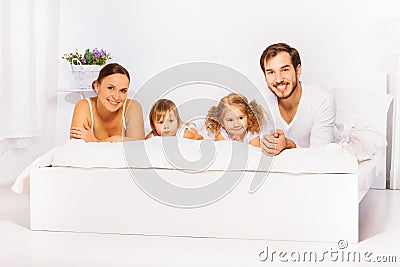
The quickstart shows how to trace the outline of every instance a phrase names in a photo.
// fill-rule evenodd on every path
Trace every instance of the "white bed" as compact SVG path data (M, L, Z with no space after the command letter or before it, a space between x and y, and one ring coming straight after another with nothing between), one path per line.
M336 242L341 239L354 243L358 242L358 206L370 187L384 188L386 181L386 116L391 99L386 93L386 74L369 75L371 94L365 95L359 100L360 88L335 88L338 108L338 125L341 130L339 143L320 148L288 150L273 159L271 169L257 165L261 153L249 147L247 166L240 169L226 169L226 162L215 162L204 171L183 171L164 159L135 165L125 161L122 144L85 144L77 142L68 142L34 162L18 179L13 188L17 192L22 192L28 185L26 176L30 173L31 221L31 230L40 230L159 235L312 241ZM156 172L171 184L177 184L184 188L199 188L213 183L226 173L234 178L243 173L243 177L222 197L206 205L193 202L191 207L175 205L155 199L151 192L132 176L133 171L135 176L152 177ZM269 173L254 193L249 192L256 173ZM161 146L156 141L143 141L144 146L151 155L156 155ZM228 145L220 143L217 151L228 149ZM198 146L200 141L188 141L192 146ZM47 162L54 166L40 168ZM351 100L351 115L347 117ZM370 107L375 104L373 115ZM369 90L362 88L364 93Z
M238 176L243 175L225 196L208 205L203 199L200 207L176 207L179 205L164 204L144 192L143 184L139 184L135 177L154 177L154 169L145 164L136 164L135 169L127 169L122 145L114 144L84 144L72 141L62 147L53 154L53 164L61 167L47 167L35 169L31 174L31 229L38 230L69 231L111 233L237 238L334 241L343 237L350 242L358 242L358 201L359 197L357 167L356 159L342 150L339 145L332 145L318 149L303 149L288 151L275 158L271 167L258 167L257 162L261 153L257 150L250 150L245 170L226 168L225 162L217 160L203 172L191 172L175 170L163 159L151 164L159 166L157 173L168 182L186 188L198 188L212 183L228 173L228 179L235 180ZM144 141L149 157L156 155L161 151L162 140ZM253 193L249 193L255 173L269 174L259 189ZM95 155L89 158L82 155L94 155L95 153L113 155L113 159L106 163L97 160ZM229 150L230 144L218 141L216 153ZM180 140L186 147L190 146L195 147L199 141ZM326 231L327 225L335 225L339 226ZM324 164L338 158L336 164ZM288 168L287 161L294 162ZM235 152L241 147L232 147ZM262 160L268 160L266 156L261 156ZM315 227L317 221L320 227Z

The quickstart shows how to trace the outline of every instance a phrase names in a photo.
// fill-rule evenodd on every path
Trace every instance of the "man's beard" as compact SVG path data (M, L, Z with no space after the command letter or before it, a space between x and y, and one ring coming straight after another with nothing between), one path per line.
M282 100L287 99L294 93L297 87L299 82L297 78L297 76L295 81L294 85L295 84L290 93L286 96L279 96L273 89L269 88L275 95L277 98ZM280 84L278 84L274 86L276 86L276 87Z

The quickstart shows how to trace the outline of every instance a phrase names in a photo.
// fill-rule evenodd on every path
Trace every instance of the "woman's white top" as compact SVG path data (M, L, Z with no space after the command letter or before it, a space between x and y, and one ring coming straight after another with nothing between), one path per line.
M92 104L90 98L86 98L87 101L89 105L91 120L91 130L94 131L94 118ZM125 101L123 105L122 116L122 126L123 124L122 132L121 136L124 136L124 133L126 129L125 112L126 102L128 101Z

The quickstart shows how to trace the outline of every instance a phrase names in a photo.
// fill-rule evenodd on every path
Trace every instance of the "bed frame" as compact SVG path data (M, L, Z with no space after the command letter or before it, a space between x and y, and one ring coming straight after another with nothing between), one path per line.
M37 168L31 175L31 230L65 231L134 234L180 236L262 239L336 242L343 239L349 242L358 242L358 213L359 195L357 174L304 174L270 173L263 185L255 194L248 194L253 173L246 173L239 184L226 196L213 204L198 208L187 209L177 208L162 204L146 195L135 183L127 169L85 169L65 167ZM191 175L197 179L208 178L216 173L199 173ZM148 172L152 170L137 170L137 174ZM172 170L161 170L161 172L177 172Z
M358 243L359 215L359 204L370 187L384 188L386 183L386 148L378 153L374 159L363 163L364 167L357 173L306 174L284 173L270 173L263 185L255 194L249 194L249 187L254 173L246 173L239 184L227 195L219 201L203 207L183 209L165 205L149 197L134 182L128 169L110 169L102 168L90 169L63 167L39 168L31 171L30 180L31 230L38 230L157 235L284 240L336 242L343 240L353 243ZM367 75L370 88L386 92L386 73ZM194 179L210 178L216 172L190 173ZM353 74L347 86L351 87L351 82L359 82L367 79L356 79ZM327 87L334 88L335 82L325 81ZM141 169L136 172L145 174L151 170ZM163 172L177 172L173 170L159 170Z

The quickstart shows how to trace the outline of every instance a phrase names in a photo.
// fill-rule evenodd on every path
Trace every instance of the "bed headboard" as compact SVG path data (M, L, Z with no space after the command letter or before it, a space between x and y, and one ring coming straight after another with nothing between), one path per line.
M383 72L376 72L354 73L334 73L336 74L328 73L309 73L303 72L301 80L305 82L309 82L317 84L322 86L328 89L339 88L347 88L357 90L364 90L376 92L381 93L387 93L387 73Z
M342 74L322 73L310 73L304 76L303 81L318 84L335 93L335 98L337 106L337 121L342 122L348 120L352 120L362 124L362 127L366 128L368 127L379 133L387 143L387 114L392 98L387 92L387 74L383 72L375 72L373 73L346 73ZM376 161L376 176L374 181L370 181L370 187L382 189L386 188L386 177L388 172L386 166L387 162L386 157L386 153L387 147L385 146L378 151L374 157L374 161ZM368 141L373 142L373 140Z

